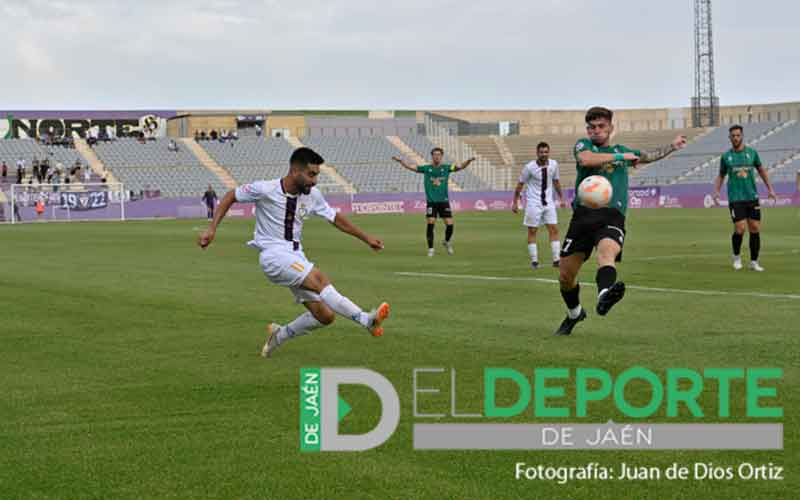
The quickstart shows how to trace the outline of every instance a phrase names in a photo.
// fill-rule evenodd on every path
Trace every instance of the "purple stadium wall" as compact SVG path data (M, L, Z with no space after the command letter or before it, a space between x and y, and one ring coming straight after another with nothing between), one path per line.
M351 195L329 195L326 200L337 210L347 214L424 213L426 204L423 193L364 193ZM673 186L639 187L630 189L629 207L634 208L713 208L709 185L678 185ZM148 199L126 203L126 218L205 218L206 211L199 197L190 198ZM481 211L510 210L512 196L511 192L451 192L451 205L455 211ZM800 195L794 183L780 183L775 185L778 196L777 204L766 199L766 193L761 193L763 206L800 206ZM111 205L106 208L95 210L75 211L71 213L72 218L82 220L119 219L119 206ZM229 215L236 217L253 217L253 204L237 204L231 210ZM36 215L33 207L19 207L24 221L35 220ZM66 219L66 211L58 208L47 207L48 216L55 213L57 219ZM572 199L574 191L570 189L565 193L568 199ZM727 201L722 199L722 205L727 207Z

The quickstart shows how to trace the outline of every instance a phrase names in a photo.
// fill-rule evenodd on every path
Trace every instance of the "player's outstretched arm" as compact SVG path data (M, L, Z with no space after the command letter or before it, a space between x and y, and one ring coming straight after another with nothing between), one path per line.
M664 158L675 151L682 149L686 146L687 139L684 135L680 135L675 138L671 144L649 151L643 151L639 161L642 163L648 163L657 161Z
M223 198L219 205L212 221L209 226L198 238L198 245L203 249L207 248L214 239L217 227L226 215L229 209L236 201L236 195L235 190L230 190Z
M406 162L401 158L393 155L392 160L396 162L397 162L406 169L411 171L415 173L419 173L418 172L416 167L411 165Z
M582 151L577 156L578 161L582 167L591 168L598 168L610 163L617 161L638 161L639 157L632 153L599 153L588 151Z
M459 171L467 168L467 167L477 158L473 157L466 160L461 164L456 166L453 171Z
M383 249L384 245L382 241L365 233L351 222L348 218L338 212L333 220L333 224L336 228L345 233L353 236L359 239L368 245L374 250L379 251Z

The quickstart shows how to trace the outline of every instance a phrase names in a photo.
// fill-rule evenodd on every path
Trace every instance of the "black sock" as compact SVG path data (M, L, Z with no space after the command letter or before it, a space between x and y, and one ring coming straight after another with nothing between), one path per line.
M760 248L760 233L750 233L749 240L750 253L752 261L757 261L759 256Z
M574 309L580 305L580 301L579 297L580 287L578 283L574 288L570 290L566 291L562 289L561 292L562 297L569 310L570 309Z
M613 285L616 280L617 274L616 268L612 266L603 266L598 269L596 275L596 281L598 289L598 293L603 290L609 288Z
M733 253L736 257L740 254L743 238L743 234L739 234L734 232L731 238L732 243Z
M450 241L453 234L454 229L454 225L452 224L450 225L446 225L445 239L448 243Z
M426 235L428 247L429 249L433 248L434 236L434 224L427 224Z

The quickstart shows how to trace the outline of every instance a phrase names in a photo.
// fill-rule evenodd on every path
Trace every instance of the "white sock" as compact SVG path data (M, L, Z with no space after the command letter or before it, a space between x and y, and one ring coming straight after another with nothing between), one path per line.
M575 319L580 315L582 308L580 304L574 308L570 309L568 309L568 317L571 319Z
M369 323L368 314L363 312L363 310L347 298L340 294L332 285L328 285L321 291L320 296L323 302L330 307L333 311L342 316L352 320L366 327Z
M305 312L294 320L279 330L277 337L278 343L280 344L289 339L301 336L311 332L313 330L323 327L324 325L317 320L310 312Z
M552 257L553 262L556 262L560 260L560 241L556 240L557 241L552 241L550 242Z
M536 242L531 244L528 244L528 251L530 256L531 262L538 262L538 250Z

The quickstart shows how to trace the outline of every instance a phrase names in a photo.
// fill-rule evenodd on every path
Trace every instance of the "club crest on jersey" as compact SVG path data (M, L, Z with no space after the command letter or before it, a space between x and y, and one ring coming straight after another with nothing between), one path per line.
M305 219L308 218L308 209L306 204L304 203L300 203L298 209L298 215L301 219Z
M585 147L583 142L578 142L575 147L576 151L580 151Z

